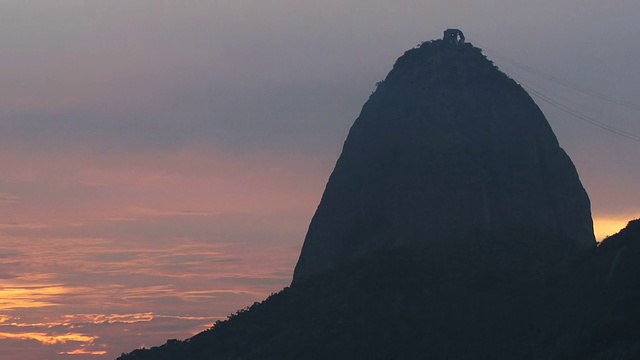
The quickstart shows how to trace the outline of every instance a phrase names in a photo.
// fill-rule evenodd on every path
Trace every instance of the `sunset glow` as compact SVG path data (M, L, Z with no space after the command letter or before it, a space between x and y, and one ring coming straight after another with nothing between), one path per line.
M607 237L615 234L625 227L629 221L636 218L640 218L640 214L636 214L625 217L594 217L594 230L597 240L601 241Z
M94 341L97 337L93 336L94 337L81 334L70 334L52 335L45 333L0 333L0 339L8 339L31 340L35 340L40 342L45 345L52 345L60 343L65 344L68 342L73 342L90 343Z
M0 164L13 170L1 182L13 192L2 193L3 221L0 227L0 341L36 342L51 349L51 353L80 357L106 356L169 338L185 338L205 329L241 307L259 300L288 284L306 226L323 182L317 170L309 169L304 157L256 155L233 158L204 149L186 149L162 155L129 154L118 159L82 156L71 159L54 154L56 167L39 160L45 154L31 154L22 159L0 155ZM119 348L113 350L114 335ZM262 241L251 242L257 235Z

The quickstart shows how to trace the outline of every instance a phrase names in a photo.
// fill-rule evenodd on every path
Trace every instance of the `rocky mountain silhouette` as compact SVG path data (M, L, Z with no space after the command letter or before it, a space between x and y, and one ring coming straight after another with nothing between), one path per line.
M462 33L454 29L445 32L445 39L427 42L403 55L373 93L351 129L308 232L291 286L186 340L169 340L165 345L121 355L120 360L143 359L547 359L585 360L638 359L640 349L640 221L632 221L627 228L596 246L593 233L589 199L567 154L561 149L542 112L524 90L489 61L479 49L465 42Z
M575 298L574 303L588 304L590 312L581 314L585 320L580 329L575 330L574 334L578 334L581 338L572 348L570 359L607 360L623 360L640 359L640 219L635 219L618 233L605 239L598 248L581 261L577 268L582 282L586 284L588 300Z
M560 147L544 115L521 87L501 72L471 44L453 46L443 41L426 43L405 53L370 98L352 127L309 229L294 275L294 282L382 248L410 247L419 248L431 242L467 238L471 241L479 234L514 235L514 241L521 241L515 235L527 235L525 241L533 237L554 239L555 244L540 244L549 250L565 252L567 256L579 255L595 246L589 200L570 159Z

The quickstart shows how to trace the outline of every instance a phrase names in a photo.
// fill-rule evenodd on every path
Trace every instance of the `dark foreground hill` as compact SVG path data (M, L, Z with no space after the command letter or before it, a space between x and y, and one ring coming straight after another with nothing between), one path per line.
M542 112L524 90L487 60L479 49L458 40L453 30L454 38L429 42L404 54L370 98L352 128L308 232L294 276L292 286L185 341L172 340L161 346L121 356L120 360L143 359L235 360L245 359L545 359L588 360L638 359L639 344L640 230L638 220L596 248L588 199L571 161L559 145Z
M640 359L640 218L631 222L617 234L604 240L599 247L579 264L578 273L582 282L588 286L592 299L575 299L576 302L591 302L591 311L583 316L590 320L588 326L574 332L581 335L580 341L574 346L575 359L604 360L623 360Z
M185 341L172 340L161 346L133 352L118 359L188 360L209 359L509 359L628 360L640 359L640 220L636 220L620 233L605 240L602 245L565 269L552 271L525 263L526 250L520 251L503 263L496 261L505 251L513 255L512 249L503 248L511 239L478 239L484 242L493 241L498 245L447 249L447 259L432 248L420 252L400 250L380 252L282 291Z

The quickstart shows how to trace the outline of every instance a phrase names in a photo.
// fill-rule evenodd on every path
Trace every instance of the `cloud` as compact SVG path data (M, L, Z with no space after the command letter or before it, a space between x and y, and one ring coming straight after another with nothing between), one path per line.
M74 238L49 239L44 243L28 241L27 247L22 238L8 238L7 246L21 246L21 253L6 253L7 257L17 256L21 263L28 263L30 272L20 272L12 279L1 284L5 325L30 331L15 330L16 333L42 333L41 327L63 335L79 328L87 329L87 334L98 336L103 330L91 329L96 326L115 327L160 321L172 323L178 329L189 329L188 336L194 328L200 330L235 310L239 304L251 304L288 283L296 250L264 249L265 260L254 264L247 259L255 259L255 255L240 244L222 243L207 244L187 239L170 239L124 247L108 239ZM138 311L125 313L112 313L94 312L106 308L131 308ZM254 278L249 282L235 284L227 280L240 275ZM55 263L58 273L42 273ZM282 273L273 274L273 268L281 269ZM43 321L41 315L46 313L49 320ZM215 306L218 310L212 313L211 306ZM71 314L60 317L56 315L61 313ZM17 265L16 270L25 265Z
M0 287L0 310L9 310L47 307L60 305L54 301L61 296L68 293L73 290L62 286L57 286L52 286L17 287Z
M117 323L131 323L152 321L154 318L154 312L147 312L145 313L121 314L73 314L64 316L65 320L71 323L85 323L102 324L106 323L110 324Z
M70 351L66 351L58 352L58 354L63 355L104 355L108 354L108 352L104 350L88 350L84 348L80 348Z
M137 207L133 207L128 210L132 213L147 216L158 216L162 217L179 216L202 216L206 217L213 216L221 214L221 212L208 211L186 210L164 210L147 208ZM136 221L131 219L133 218L128 218L124 221Z
M15 204L19 199L20 198L16 196L11 194L5 193L1 193L0 191L0 204Z
M49 352L63 355L100 355L115 354L113 342L115 338L120 345L119 351L130 350L136 348L140 341L146 342L155 336L165 339L179 332L185 337L192 335L211 326L212 323L225 317L156 314L151 312L140 313L100 314L102 313L57 315L51 314L47 322L30 322L30 318L37 319L40 318L27 315L16 317L0 315L0 344L4 341L36 341L45 346L53 349Z
M68 342L80 342L91 343L99 337L76 333L70 333L57 335L53 335L46 333L31 332L27 333L12 333L0 332L0 339L8 339L31 340L35 340L45 345L64 344Z

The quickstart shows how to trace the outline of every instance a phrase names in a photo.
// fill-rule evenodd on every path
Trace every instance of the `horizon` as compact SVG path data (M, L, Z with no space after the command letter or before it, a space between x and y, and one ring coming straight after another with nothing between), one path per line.
M631 46L640 26L631 14L640 10L640 4L602 4L591 0L576 6L551 2L515 5L503 0L473 6L458 0L425 4L416 1L330 2L322 4L284 0L271 5L255 2L175 5L145 0L132 4L121 0L92 6L75 0L62 0L54 3L12 2L1 4L0 50L5 58L0 70L4 82L0 122L0 215L0 356L4 359L111 359L140 347L159 345L172 338L184 339L210 327L214 322L289 285L307 229L350 127L366 100L400 55L423 41L441 38L445 28L457 28L506 74L615 129L640 136L638 110L575 90L587 89L628 105L640 94L639 48ZM577 170L591 200L596 235L599 241L640 216L640 193L635 189L640 173L640 144L578 120L533 96ZM536 71L551 75L566 85L535 75Z

